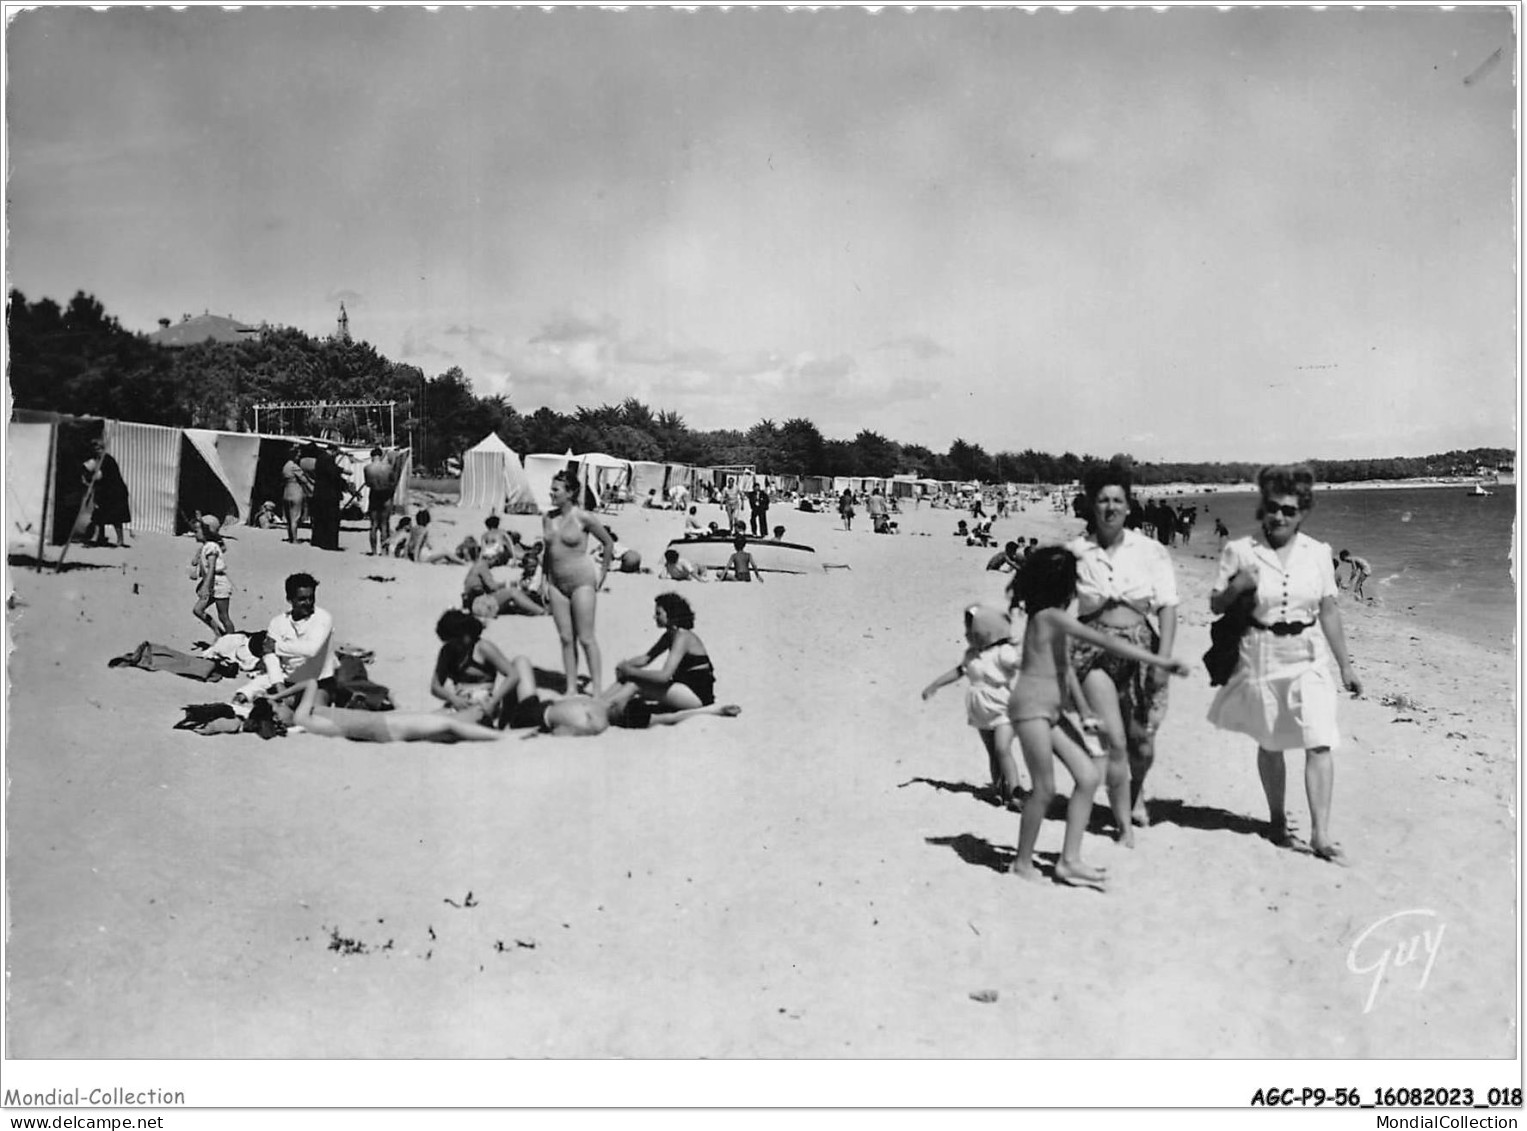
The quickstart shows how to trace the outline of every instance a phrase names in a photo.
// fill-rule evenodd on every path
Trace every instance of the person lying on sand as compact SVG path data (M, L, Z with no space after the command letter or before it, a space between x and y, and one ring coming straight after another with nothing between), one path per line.
M705 567L698 567L686 559L681 558L677 550L668 548L664 555L663 575L670 579L678 581L692 580L709 581L710 577Z
M597 696L577 694L554 699L540 698L533 668L525 657L517 656L510 661L515 673L501 718L506 729L530 730L529 738L542 733L558 737L583 737L599 735L611 727L643 729L656 725L669 726L703 715L735 717L741 713L740 706L712 704L698 707L655 713L634 682L616 683Z
M423 741L450 743L461 741L496 741L505 738L503 732L448 714L389 711L381 712L350 710L327 706L327 695L319 690L317 681L309 679L260 702L269 704L278 721L288 728L296 727L315 735L381 743ZM292 699L299 699L296 708L289 706Z

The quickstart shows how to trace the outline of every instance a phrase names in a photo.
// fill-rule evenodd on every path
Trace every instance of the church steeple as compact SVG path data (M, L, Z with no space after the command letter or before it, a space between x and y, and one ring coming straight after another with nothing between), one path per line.
M349 328L349 319L343 301L341 301L336 334L336 340L349 345L352 340Z

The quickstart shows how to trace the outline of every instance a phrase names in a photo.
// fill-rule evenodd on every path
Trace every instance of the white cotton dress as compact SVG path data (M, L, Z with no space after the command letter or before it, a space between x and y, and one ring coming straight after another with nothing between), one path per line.
M1238 568L1258 575L1254 620L1262 625L1308 625L1301 633L1284 635L1253 627L1242 637L1236 670L1212 701L1207 717L1216 727L1250 736L1261 748L1271 750L1336 748L1341 744L1337 720L1338 685L1331 670L1332 656L1317 618L1322 598L1336 596L1329 545L1296 533L1286 564L1260 537L1229 541L1222 552L1214 592L1222 592Z

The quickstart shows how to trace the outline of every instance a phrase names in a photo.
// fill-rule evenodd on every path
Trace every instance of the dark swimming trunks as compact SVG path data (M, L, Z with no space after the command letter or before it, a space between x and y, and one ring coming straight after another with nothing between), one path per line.
M547 702L535 697L516 701L505 716L504 729L543 729L545 716L548 706Z

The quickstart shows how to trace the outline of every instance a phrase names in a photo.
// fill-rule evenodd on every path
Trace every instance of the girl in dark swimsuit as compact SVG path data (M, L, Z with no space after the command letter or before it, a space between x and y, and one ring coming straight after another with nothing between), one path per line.
M617 679L636 685L643 696L661 710L676 711L708 706L714 703L714 670L704 644L693 631L694 614L687 601L676 593L664 593L656 596L654 620L664 633L646 653L621 662L616 667ZM656 658L666 652L666 658L660 667L650 666Z
M511 660L492 642L481 639L483 625L477 618L462 610L447 610L437 624L436 632L441 643L429 691L460 717L492 726L501 724L503 715L517 701L519 684L530 669L529 661L520 656ZM535 682L532 672L530 678L532 690Z

